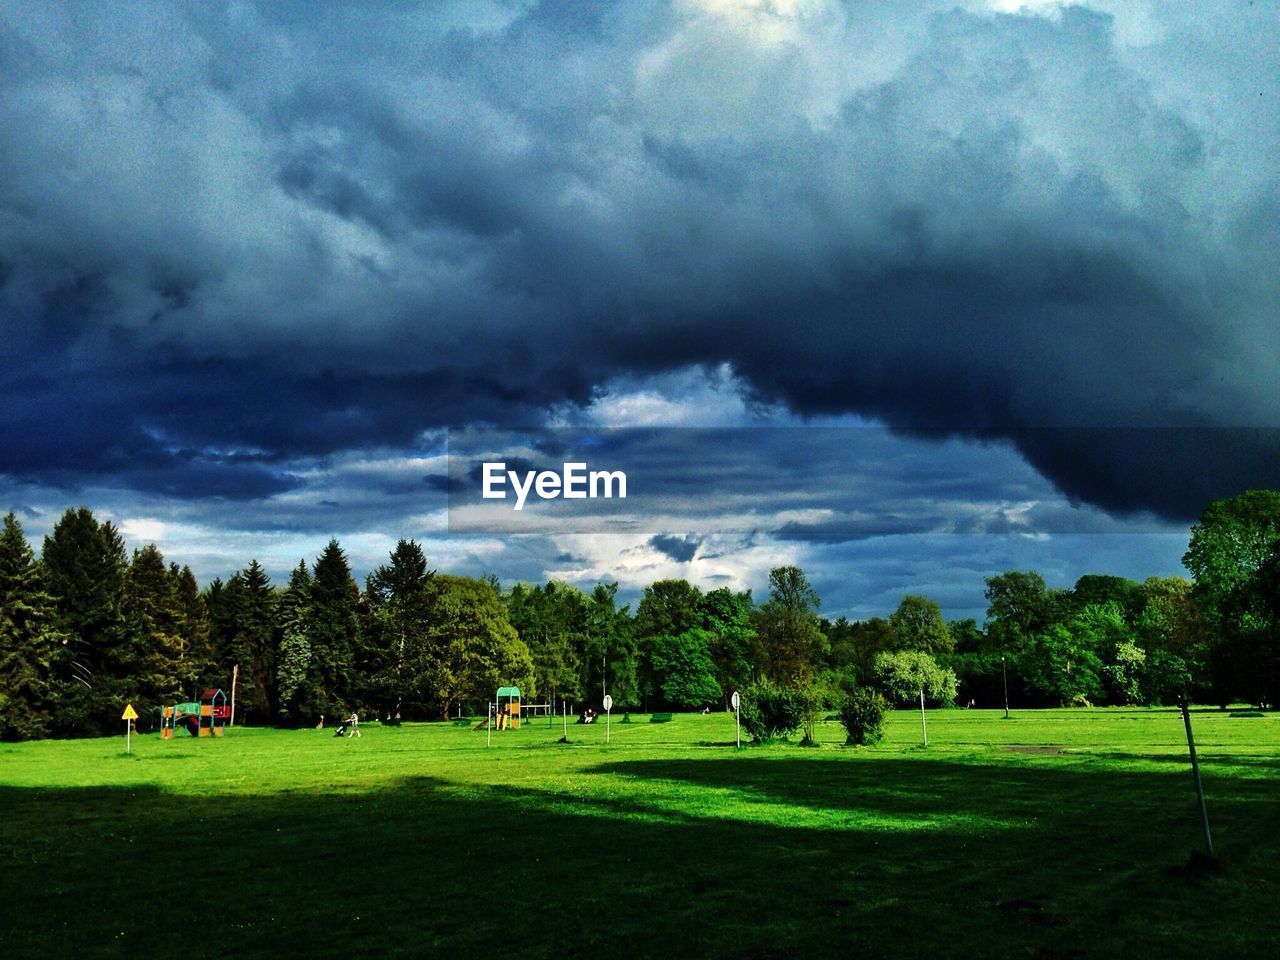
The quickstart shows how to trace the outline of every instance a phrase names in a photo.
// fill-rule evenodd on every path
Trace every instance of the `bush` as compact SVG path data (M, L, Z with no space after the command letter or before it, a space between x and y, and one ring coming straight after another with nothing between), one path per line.
M830 689L817 683L809 683L798 687L795 691L796 706L803 734L802 745L816 745L816 730L818 722L822 720L831 702Z
M794 689L763 683L748 687L741 696L741 723L754 740L761 742L790 735L800 725L802 718L800 698Z
M852 745L868 745L876 743L882 738L884 714L889 705L881 694L867 689L857 689L848 696L840 710L840 720L846 731L846 743Z

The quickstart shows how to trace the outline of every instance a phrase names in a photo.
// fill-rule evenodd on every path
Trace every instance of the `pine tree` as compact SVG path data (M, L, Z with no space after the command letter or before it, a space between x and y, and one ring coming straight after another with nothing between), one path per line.
M411 540L400 540L390 557L390 564L378 567L367 578L365 627L361 655L357 659L358 673L369 679L364 692L368 699L378 703L386 714L399 717L406 706L405 697L407 691L421 688L422 678L411 674L410 665L422 661L422 650L430 625L433 571L427 570L427 562L419 545ZM415 708L426 705L414 702Z
M170 577L180 613L180 630L185 640L185 656L188 662L187 671L192 678L193 690L220 683L213 654L208 609L195 577L187 565L180 567L170 563Z
M304 622L311 653L304 690L306 698L298 703L301 719L309 719L325 714L332 716L350 709L353 690L353 652L359 640L358 602L360 590L352 577L346 556L336 539L332 538L314 565L310 605Z
M64 653L63 638L55 629L52 598L44 590L39 566L15 516L11 513L5 517L0 539L0 740L34 739L44 736L54 729L53 716L57 691L54 673L57 659Z
M306 687L311 659L311 646L306 632L313 587L313 582L305 560L300 560L298 567L293 570L288 587L281 598L277 613L277 620L280 636L277 675L279 717L286 723L305 719L306 706L317 699Z
M256 560L252 560L248 568L231 576L218 603L221 620L219 628L223 640L222 667L228 682L238 666L237 716L265 720L274 717L273 700L275 691L276 639L275 609L276 599L266 572Z
M99 733L114 729L123 702L133 695L137 652L130 640L123 615L125 573L128 565L122 538L111 522L99 523L88 508L68 509L44 541L42 555L47 587L54 599L59 629L67 634L69 653L62 679L71 680L60 697L56 728L63 733Z
M158 548L153 543L135 551L126 576L124 615L134 648L137 652L136 697L135 707L144 718L165 704L176 702L193 685L194 677L187 656L188 638L183 634L184 615L172 577Z

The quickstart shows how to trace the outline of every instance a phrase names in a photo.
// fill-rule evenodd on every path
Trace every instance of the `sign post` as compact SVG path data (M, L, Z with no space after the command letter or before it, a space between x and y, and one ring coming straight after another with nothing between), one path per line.
M731 697L731 703L735 712L736 726L736 747L740 748L741 744L740 727L740 695L738 691L734 691Z
M1007 685L1007 674L1006 657L1002 654L1001 658L1002 668L1002 674L1004 693L1004 718L1009 719L1009 707Z
M923 689L921 688L919 693L922 728L923 745L926 749L928 745L925 709L925 701Z
M1206 850L1209 857L1213 857L1214 853L1207 813L1204 790L1199 769L1192 731L1188 699L1185 693L1180 699L1180 709L1184 723L1190 758L1200 810L1203 834Z
M606 743L610 743L610 734L611 708L613 704L613 699L611 695L606 694L603 699L603 705L606 711Z
M134 721L139 717L131 703L128 703L121 717L126 723L126 753L131 753L131 729Z

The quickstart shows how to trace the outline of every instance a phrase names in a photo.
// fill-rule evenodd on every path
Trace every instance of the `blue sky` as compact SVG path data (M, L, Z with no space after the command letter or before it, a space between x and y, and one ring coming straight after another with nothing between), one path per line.
M85 502L120 524L133 546L151 540L207 581L257 557L279 575L338 535L360 572L379 562L401 536L417 536L440 568L512 578L619 579L626 597L659 575L762 589L771 565L796 562L810 571L832 613L888 613L902 592L929 592L953 615L981 615L982 578L1012 567L1039 569L1062 586L1086 572L1175 575L1190 523L1209 499L1280 482L1277 472L1280 111L1275 8L1249 3L838 3L831 0L675 0L650 3L134 3L116 8L0 1L0 492L37 538L66 506ZM535 533L450 533L441 477L445 431L479 427L672 427L773 428L748 483L737 444L706 450L706 489L642 513L629 533L563 525ZM856 464L830 450L787 456L800 430L858 438Z

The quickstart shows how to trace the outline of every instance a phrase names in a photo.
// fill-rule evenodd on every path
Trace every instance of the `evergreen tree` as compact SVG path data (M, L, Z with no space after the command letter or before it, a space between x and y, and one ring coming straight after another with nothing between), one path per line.
M193 688L202 688L222 683L215 671L216 665L212 648L208 609L195 577L188 566L171 563L169 570L178 609L180 613L180 631L186 640L185 655L189 665L187 669L192 678Z
M405 692L422 688L422 678L410 675L410 666L424 661L424 647L430 627L433 571L428 571L426 559L419 545L411 540L400 540L390 556L390 563L377 568L367 577L365 631L359 667L361 675L367 679L367 700L379 703L384 714L400 717L405 707Z
M323 714L334 716L353 707L353 654L359 639L358 599L360 590L352 577L347 557L336 539L331 539L314 564L310 604L306 612L304 627L310 650L307 678L301 689L302 698L295 698L300 719L311 719Z
M54 599L59 629L67 635L69 654L65 661L66 673L58 678L69 680L65 696L61 697L56 729L65 733L99 733L114 729L124 702L135 695L134 678L138 651L130 642L123 614L125 576L128 565L122 538L111 522L99 523L88 508L68 509L43 542L42 558L47 588Z
M307 687L311 657L311 646L306 633L313 588L313 581L305 560L300 560L298 567L292 571L289 584L280 601L277 612L280 635L277 674L279 717L287 723L306 719L307 706L318 699Z
M273 703L275 692L276 645L275 609L276 599L267 574L255 559L245 570L234 575L228 583L224 602L228 640L223 667L228 681L234 669L238 665L237 716L265 720L274 716Z
M15 516L11 513L5 517L0 537L0 740L36 739L53 731L58 689L54 677L57 661L64 653L63 636L57 633L52 599L44 589L39 566Z
M136 654L137 671L135 675L136 701L134 705L145 722L163 705L183 698L194 684L195 674L188 656L189 638L185 632L185 614L179 599L176 584L158 548L153 543L135 551L126 574L124 615Z

